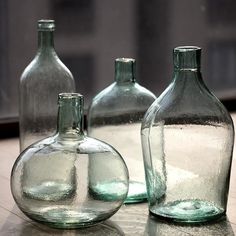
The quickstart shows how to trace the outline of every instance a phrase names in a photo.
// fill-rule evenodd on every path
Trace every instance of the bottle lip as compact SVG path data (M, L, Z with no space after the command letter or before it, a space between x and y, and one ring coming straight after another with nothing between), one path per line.
M69 103L77 105L78 104L83 104L84 96L78 93L60 93L58 96L58 102L59 104L64 103Z
M188 52L201 51L201 48L197 46L179 46L174 48L174 52Z
M38 20L38 30L41 31L54 31L55 29L55 21L50 19L40 19L42 20Z
M131 63L135 63L136 60L132 58L117 58L116 57L115 62Z

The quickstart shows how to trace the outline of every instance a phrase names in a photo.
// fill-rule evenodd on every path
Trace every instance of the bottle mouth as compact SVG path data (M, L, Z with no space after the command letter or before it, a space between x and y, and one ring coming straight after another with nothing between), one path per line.
M78 93L60 93L58 96L58 103L59 105L67 103L68 104L75 105L79 105L83 106L84 98L84 96Z
M180 46L175 48L174 47L174 52L192 52L201 51L201 48L197 46Z
M118 62L123 63L135 63L135 59L131 58L119 58L115 59L115 62L117 62L120 63Z
M38 21L38 31L54 31L55 29L55 22L54 20L46 19L42 19Z

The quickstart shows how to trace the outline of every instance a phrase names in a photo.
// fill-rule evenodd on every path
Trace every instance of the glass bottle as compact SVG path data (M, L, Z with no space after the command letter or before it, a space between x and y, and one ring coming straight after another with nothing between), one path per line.
M174 62L174 77L172 82L168 87L151 106L146 113L142 125L141 131L145 170L148 193L149 209L152 214L174 221L189 222L202 222L212 220L220 217L225 214L226 210L228 190L234 138L234 130L232 120L228 112L218 99L210 92L204 83L201 76L200 66L201 48L192 46L176 47L173 52Z
M38 20L38 50L36 56L32 61L25 69L21 76L20 83L20 98L19 113L20 135L20 151L22 151L31 144L54 133L56 129L57 107L57 98L59 93L64 92L75 92L75 85L73 77L71 73L65 65L61 61L57 55L54 48L54 40L53 35L55 28L54 20Z
M130 180L128 196L125 203L143 202L147 199L145 180L142 155L140 135L141 121L146 111L155 99L155 95L137 83L135 76L135 60L127 58L119 58L115 60L115 82L106 88L97 95L94 98L88 112L88 134L92 137L97 138L109 143L119 151L124 159L128 167ZM96 167L100 163L93 163Z
M14 199L19 207L29 218L50 226L60 228L76 228L88 226L103 221L114 214L120 207L123 203L127 195L128 189L128 170L120 154L113 148L109 145L96 139L91 138L85 135L83 129L83 96L76 93L63 93L59 95L59 106L57 132L54 136L49 137L35 143L24 150L17 159L13 167L11 177L11 188ZM90 169L89 161L92 159L100 163L97 168Z

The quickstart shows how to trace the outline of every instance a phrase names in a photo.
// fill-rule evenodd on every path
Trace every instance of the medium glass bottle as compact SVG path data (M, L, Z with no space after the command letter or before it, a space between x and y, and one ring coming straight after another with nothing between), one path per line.
M38 50L36 56L32 61L25 69L20 80L20 98L19 113L20 135L20 151L22 151L31 144L54 133L56 129L57 105L56 107L58 94L62 92L75 92L75 85L73 77L71 73L65 65L61 61L57 55L54 48L54 40L53 35L55 28L54 20L38 20Z
M88 116L88 134L92 137L100 139L109 143L119 151L124 159L128 167L130 179L128 196L125 203L129 203L145 201L147 197L142 156L140 135L141 121L146 111L155 99L155 95L137 83L135 79L135 60L127 58L119 58L115 60L115 82L95 96L89 109ZM90 163L96 166L100 163Z
M83 96L76 93L64 93L59 95L59 105L57 133L53 136L44 139L30 146L23 151L17 159L13 167L11 175L11 188L14 199L19 207L29 218L50 226L60 228L76 228L88 226L105 220L114 214L120 207L123 203L128 193L128 170L120 154L113 148L109 145L96 139L91 138L85 135L83 129ZM91 169L89 163L93 159L100 165Z
M232 120L228 112L218 99L208 90L201 77L200 66L201 49L198 47L187 46L174 48L174 77L172 82L168 87L152 105L148 110L144 118L141 131L145 170L148 193L149 209L152 214L175 221L190 222L202 222L215 219L225 214L226 210L234 137L234 130Z

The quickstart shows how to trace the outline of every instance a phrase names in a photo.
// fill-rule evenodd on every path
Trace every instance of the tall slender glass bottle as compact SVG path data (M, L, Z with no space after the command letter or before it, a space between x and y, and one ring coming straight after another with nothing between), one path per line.
M20 134L20 149L21 151L31 144L54 133L56 128L57 106L57 97L60 92L75 92L75 85L73 77L71 73L65 65L61 61L57 55L54 48L54 40L53 35L55 28L54 20L38 20L38 50L36 56L32 61L25 69L20 80L20 101L19 112Z
M76 93L63 93L59 95L58 123L57 131L54 135L44 139L31 145L22 152L17 159L13 167L11 177L11 188L14 199L21 210L30 218L53 227L62 228L78 228L92 225L105 220L113 215L122 205L128 193L128 171L123 159L117 151L109 145L96 139L90 138L84 133L83 126L83 96ZM89 166L90 161L99 162L99 166ZM104 189L106 194L104 197Z
M116 148L120 152L128 167L130 176L128 197L125 202L127 203L140 202L147 199L142 155L140 135L141 122L144 115L149 106L154 102L155 96L149 91L136 82L135 73L135 59L119 58L115 60L115 82L95 96L90 107L88 115L88 134L92 137L100 139L107 142ZM90 163L96 166L100 163Z
M149 108L143 120L141 133L149 204L149 210L154 215L176 221L189 222L202 222L212 220L224 215L226 211L230 172L234 139L234 130L232 120L228 112L222 104L207 88L202 79L200 68L201 49L198 47L178 47L174 49L174 76L173 81L157 100Z

